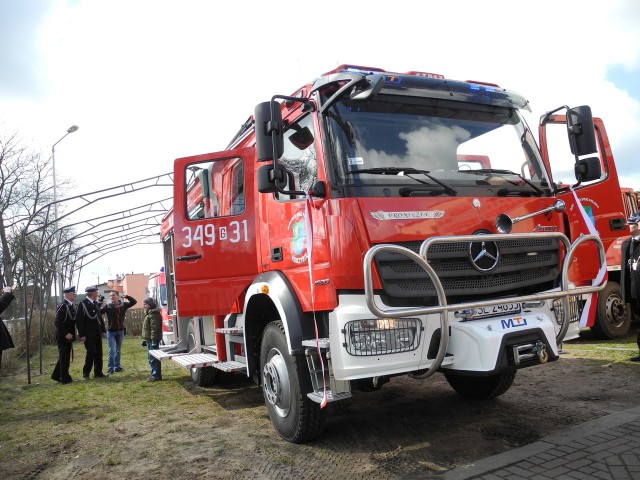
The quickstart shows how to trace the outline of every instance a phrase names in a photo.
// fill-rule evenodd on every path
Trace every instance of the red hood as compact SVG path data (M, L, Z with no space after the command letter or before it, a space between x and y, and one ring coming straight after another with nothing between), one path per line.
M556 201L551 198L517 198L471 197L423 198L359 198L358 203L371 244L393 242L423 240L432 236L453 235L466 235L482 230L492 233L497 233L495 225L496 217L500 214L506 214L513 219L548 207ZM558 213L536 215L513 225L513 233L521 233L539 231L561 231Z

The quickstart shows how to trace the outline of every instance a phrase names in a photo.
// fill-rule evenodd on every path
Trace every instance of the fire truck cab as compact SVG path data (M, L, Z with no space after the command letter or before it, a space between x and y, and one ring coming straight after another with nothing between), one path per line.
M602 241L590 231L577 194L609 180L610 165L601 156L589 107L568 108L563 118L564 150L571 151L576 182L566 191L557 186L549 166L553 159L544 141L540 150L520 111L530 109L525 97L490 83L452 80L426 72L395 73L376 68L342 65L287 96L279 95L259 105L225 151L176 159L174 171L174 206L162 225L169 309L174 315L175 346L153 352L161 360L172 360L188 368L198 385L213 385L226 373L241 372L261 385L268 411L277 433L290 442L305 442L320 435L328 402L350 398L352 389L377 390L393 376L408 375L420 381L440 371L455 391L471 399L491 398L508 391L518 370L555 361L570 322L578 320L578 297L600 291L604 282L593 282L605 267ZM544 121L545 129L559 119L552 111Z

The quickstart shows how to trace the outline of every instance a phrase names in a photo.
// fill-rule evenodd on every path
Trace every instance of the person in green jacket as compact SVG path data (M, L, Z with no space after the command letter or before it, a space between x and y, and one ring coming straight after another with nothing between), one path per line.
M151 355L151 350L158 349L162 338L162 321L161 314L153 298L145 298L143 302L143 307L146 313L142 325L142 345L147 347L148 360L151 367L151 375L148 381L157 381L162 380L161 367L161 361Z

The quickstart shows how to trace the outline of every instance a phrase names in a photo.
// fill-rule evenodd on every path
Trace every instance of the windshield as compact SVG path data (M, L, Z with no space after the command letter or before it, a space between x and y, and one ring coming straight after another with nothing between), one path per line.
M549 195L550 191L533 137L516 109L505 107L432 99L378 95L372 102L356 103L346 99L337 102L325 112L334 182L349 195L349 187L372 188L352 193L359 195L380 195L380 188L385 188L384 195L415 195L428 190L429 194L497 196L504 195L529 196Z

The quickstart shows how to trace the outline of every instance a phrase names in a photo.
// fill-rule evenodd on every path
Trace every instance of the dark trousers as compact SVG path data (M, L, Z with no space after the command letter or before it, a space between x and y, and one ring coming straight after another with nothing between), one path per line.
M103 373L103 350L102 339L99 334L96 339L88 339L84 342L86 351L85 363L83 367L83 376L88 377L93 366L94 372L94 376L101 376Z
M60 382L67 383L72 381L69 371L72 347L72 342L65 340L63 341L58 341L58 345L59 357L51 377L54 380Z

